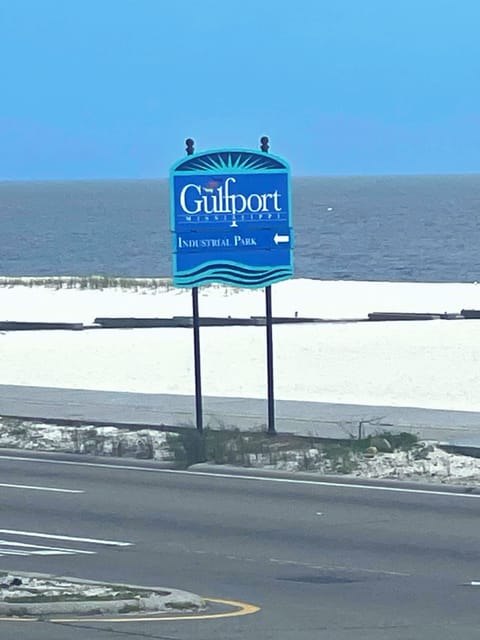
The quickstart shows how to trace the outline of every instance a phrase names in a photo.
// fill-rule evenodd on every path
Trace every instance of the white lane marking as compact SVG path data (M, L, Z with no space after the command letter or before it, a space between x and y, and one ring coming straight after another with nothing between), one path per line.
M45 491L54 492L66 493L77 494L84 493L84 491L82 490L60 489L62 488L46 487L37 486L21 485L0 483L0 487L9 488L29 490Z
M21 456L16 456L0 455L0 459L8 460L17 462L19 461L62 465L71 466L80 466L98 468L104 468L112 470L128 470L154 472L165 472L183 474L189 474L194 472L181 471L166 469L162 469L150 467L144 467L129 465L111 465L103 463L82 462L62 460L55 460Z
M78 537L55 534L25 531L20 530L0 529L0 534L9 534L30 537L69 541L74 542L83 542L101 545L116 546L124 547L125 546L132 546L133 543L100 539L82 537Z
M96 552L84 550L67 548L47 546L48 545L37 545L25 543L21 543L16 541L12 541L0 540L0 546L15 547L19 547L22 549L36 549L57 551L64 552L79 554L84 555L95 555Z
M65 461L59 460L49 460L34 458L0 455L0 459L19 461L42 463L99 468L106 468L110 470L126 470L161 473L176 475L193 476L191 475L215 478L237 479L244 480L295 484L354 489L370 490L440 496L480 499L480 494L451 492L447 491L422 489L415 489L358 484L343 482L332 482L283 478L279 478L222 473L214 473L198 471L187 471L123 465L111 465L99 463Z
M30 556L33 555L75 555L75 550L68 551L52 550L45 550L23 551L9 549L5 549L0 547L0 557L6 555Z
M182 473L190 475L194 475L224 478L275 482L328 487L369 490L405 493L433 495L441 496L471 498L480 498L480 494L460 493L439 490L417 489L358 484L343 482L332 482L309 480L282 478L273 478L261 476L251 476L236 474L224 474L194 471L179 472L172 470L161 470L170 473Z
M40 549L42 550L32 551L27 555L39 555L43 556L64 555L74 555L78 552L77 551L73 549L69 551L65 550L56 550Z

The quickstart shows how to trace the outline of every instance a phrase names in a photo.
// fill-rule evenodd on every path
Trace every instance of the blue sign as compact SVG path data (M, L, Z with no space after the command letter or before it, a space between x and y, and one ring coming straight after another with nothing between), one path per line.
M264 287L293 276L293 239L289 167L282 158L256 151L233 149L199 153L180 160L171 168L171 224L173 248L173 282L178 287L194 287L213 282L251 288Z

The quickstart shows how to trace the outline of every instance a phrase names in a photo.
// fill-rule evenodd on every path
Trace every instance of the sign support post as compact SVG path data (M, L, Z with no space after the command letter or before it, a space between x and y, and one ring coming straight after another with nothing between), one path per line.
M266 326L266 340L267 362L267 400L268 412L267 435L276 435L275 424L274 380L273 357L273 326L272 303L272 290L270 284L265 289ZM263 153L268 153L269 149L269 137L263 136L260 140L260 148Z
M194 365L195 387L195 404L196 426L198 432L203 433L203 418L202 397L201 374L201 361L200 338L199 304L198 297L198 287L192 287L192 309L193 327L194 349ZM188 138L185 142L187 155L194 155L194 139Z

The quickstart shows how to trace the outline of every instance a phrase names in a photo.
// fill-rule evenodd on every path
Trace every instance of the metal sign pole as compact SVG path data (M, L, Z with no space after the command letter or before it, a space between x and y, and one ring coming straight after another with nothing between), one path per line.
M200 339L199 305L198 298L198 287L192 287L192 305L193 327L194 349L195 392L195 402L196 428L199 433L203 433L203 418L202 399L201 376L201 362ZM188 138L185 142L187 155L194 155L194 139Z
M272 293L271 284L265 288L266 327L266 339L267 361L267 387L268 409L268 420L267 433L270 435L276 435L275 424L274 380L273 363L273 327L272 304ZM260 140L260 148L263 153L268 153L269 149L269 137L263 136Z

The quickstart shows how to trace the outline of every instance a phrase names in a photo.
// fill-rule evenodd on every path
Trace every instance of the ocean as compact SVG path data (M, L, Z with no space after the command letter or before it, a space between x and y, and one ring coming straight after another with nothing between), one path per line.
M444 282L480 282L480 174L466 175L293 178L293 212L295 239L295 277L316 279ZM145 180L0 182L0 219L1 231L0 276L47 275L85 275L100 274L128 277L163 277L171 275L171 242L169 228L169 203L168 180Z

